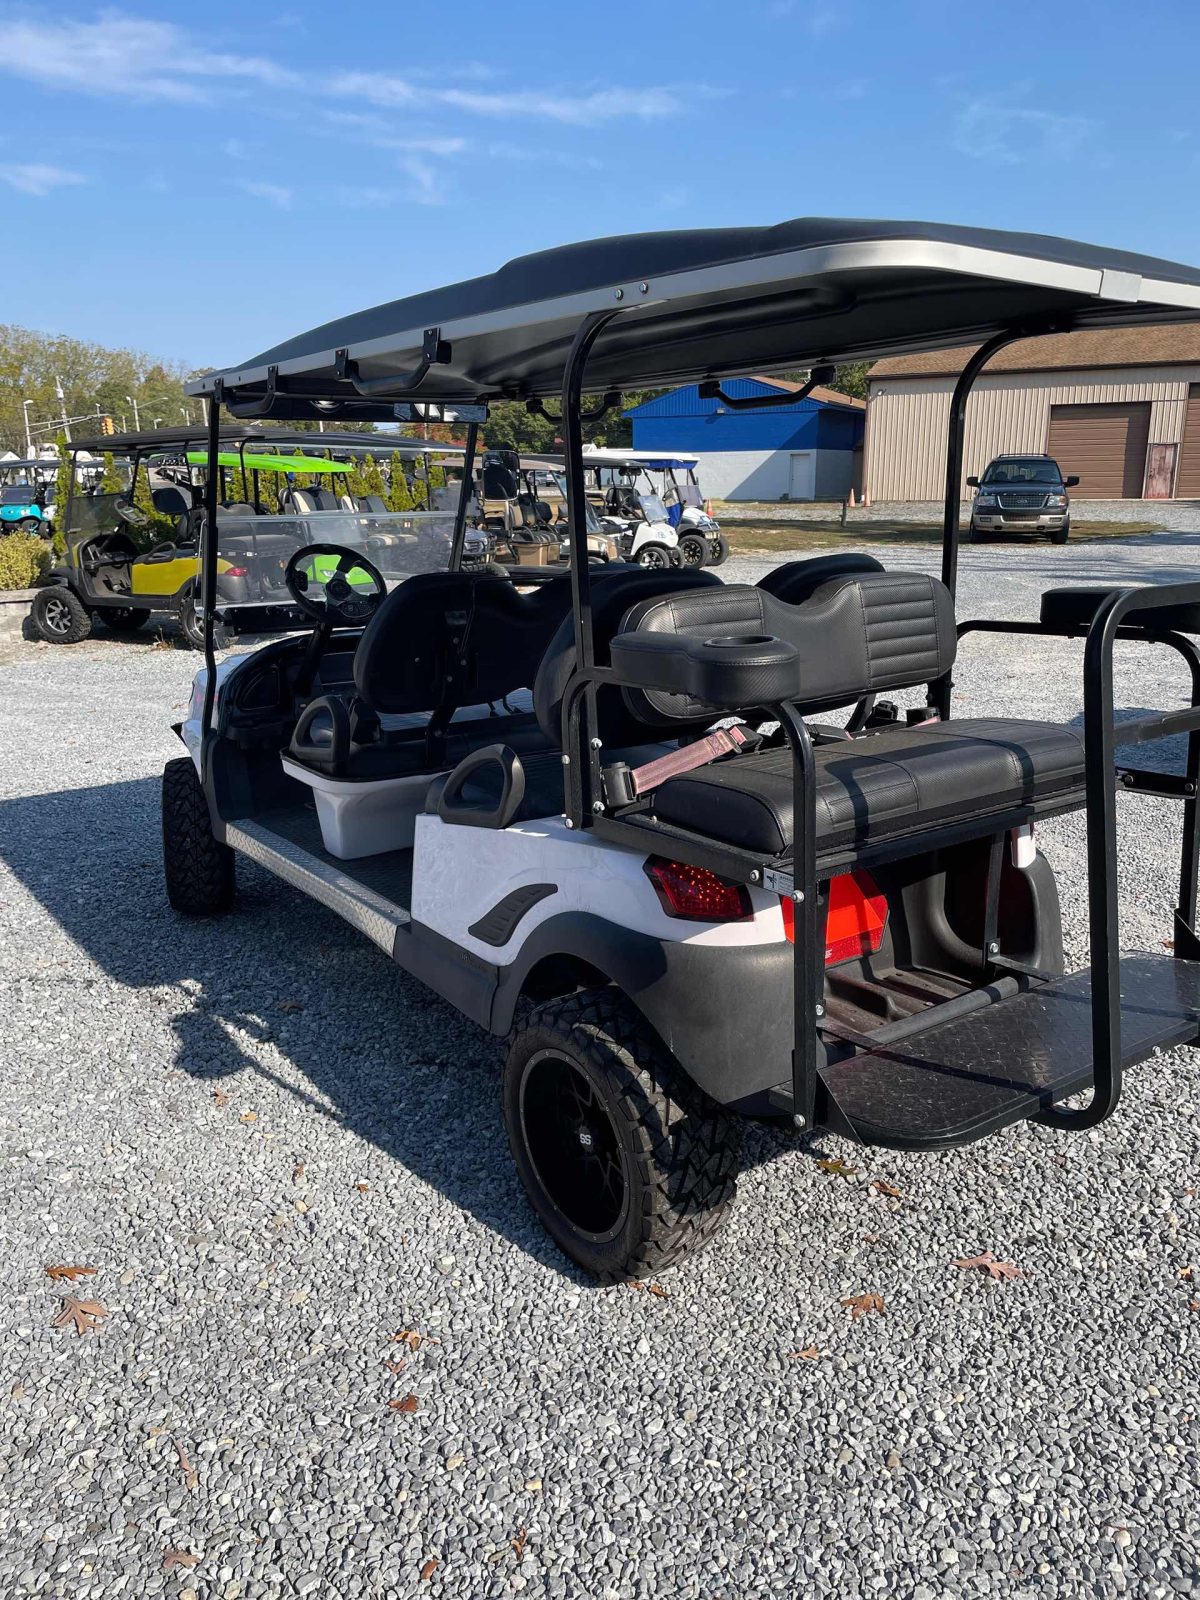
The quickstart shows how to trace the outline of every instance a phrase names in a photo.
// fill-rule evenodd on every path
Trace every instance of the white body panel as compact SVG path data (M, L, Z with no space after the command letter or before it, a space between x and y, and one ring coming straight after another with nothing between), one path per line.
M785 938L779 897L761 889L749 889L754 918L742 922L702 923L667 916L644 869L646 856L566 827L561 817L523 823L499 831L448 824L433 815L421 814L416 821L411 917L492 964L508 965L540 922L566 912L590 912L629 930L665 941L724 946L777 943ZM514 889L533 884L554 884L556 892L540 901L523 916L511 939L499 948L473 937L468 930Z
M207 668L202 668L195 673L187 714L181 727L183 741L199 774L201 762L202 722L204 698L207 679ZM217 663L216 673L217 695L218 704L223 689L236 670L250 657L240 656Z

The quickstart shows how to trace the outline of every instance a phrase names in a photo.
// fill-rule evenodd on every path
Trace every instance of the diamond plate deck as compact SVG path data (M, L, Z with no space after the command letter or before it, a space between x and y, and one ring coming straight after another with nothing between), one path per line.
M971 1142L1089 1087L1091 1080L1090 975L1087 971L1059 979L895 1044L824 1067L820 1076L847 1132L866 1143L907 1149L942 1148ZM1162 956L1133 956L1121 962L1121 1031L1123 1063L1127 1068L1145 1059L1156 1049L1200 1040L1200 964Z

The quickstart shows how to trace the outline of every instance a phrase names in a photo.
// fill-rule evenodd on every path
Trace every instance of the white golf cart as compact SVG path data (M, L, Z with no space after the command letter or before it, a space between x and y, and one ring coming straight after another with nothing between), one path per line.
M210 470L202 552L206 660L180 731L187 752L163 774L166 892L179 911L210 915L231 906L238 854L281 879L280 925L297 890L344 918L392 960L508 1042L501 1097L515 1164L535 1211L565 1252L599 1279L656 1274L713 1235L735 1191L735 1113L908 1150L964 1145L1028 1118L1060 1131L1095 1128L1117 1106L1124 1071L1160 1048L1200 1039L1200 942L1196 935L1200 765L1200 583L1049 591L1028 623L954 621L965 401L978 371L1006 343L1048 332L1194 319L1200 303L1200 271L1054 238L916 223L803 219L768 228L644 235L545 252L485 277L343 319L190 386L209 400L211 458L220 452L220 417L384 419L412 400L472 409L459 509L394 554L404 569L384 574L366 553L361 517L296 519L281 583L248 605L222 599L217 579L226 532ZM585 551L584 396L789 368L976 343L952 396L941 577L841 554L786 564L756 585L723 583L713 572L591 565ZM509 574L461 571L472 453L490 399L560 395L572 540L571 573L522 593ZM953 718L952 672L961 635L1083 639L1083 719L1026 721L1005 704ZM1182 853L1174 922L1150 953L1121 953L1116 868L1116 788L1182 802ZM1121 721L1121 747L1186 734L1186 768L1178 776L1114 762L1113 655L1125 639L1176 651L1191 677L1189 704ZM1087 815L1090 965L1066 975L1056 883L1033 830L1072 810ZM216 623L279 634L255 652L216 663ZM895 690L917 701L905 718L874 696Z
M639 483L644 468L624 451L586 446L582 456L589 486L587 500L600 520L600 527L615 532L625 559L654 570L672 566L698 566L704 563L707 548L703 540L694 540L685 553L680 536L657 489L649 480Z

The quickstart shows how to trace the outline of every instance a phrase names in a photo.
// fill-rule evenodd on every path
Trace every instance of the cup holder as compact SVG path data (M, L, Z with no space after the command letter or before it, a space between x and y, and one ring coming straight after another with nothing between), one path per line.
M705 649L730 650L751 647L761 647L776 642L773 636L759 635L719 636L704 640Z

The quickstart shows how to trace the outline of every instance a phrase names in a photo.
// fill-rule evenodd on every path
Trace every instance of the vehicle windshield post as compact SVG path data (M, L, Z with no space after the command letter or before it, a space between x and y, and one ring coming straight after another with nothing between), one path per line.
M455 513L449 571L461 570L468 508L471 500L473 472L479 427L476 421L467 424L466 438L459 495ZM424 456L426 484L425 490L427 510L432 510L429 476L429 455Z
M582 418L581 413L584 371L589 353L598 335L618 314L617 310L588 313L578 327L564 368L561 413L571 564L572 605L576 672L590 672L594 665ZM591 730L597 725L595 711L595 684L589 684L582 698L574 698L573 739L564 740L563 761L568 763L564 788L568 818L576 829L592 825L591 797L600 789L600 751L591 744Z
M218 547L217 522L220 433L220 388L216 387L208 403L207 457L203 520L201 532L201 595L203 611L203 632L206 673L204 702L201 726L202 748L202 768L207 768L212 717L216 693L216 669L214 635Z

